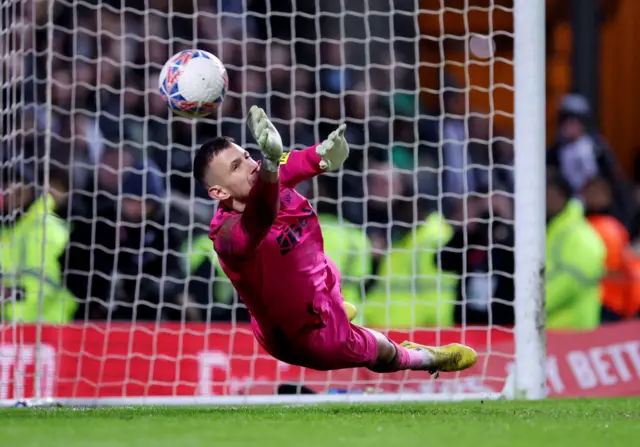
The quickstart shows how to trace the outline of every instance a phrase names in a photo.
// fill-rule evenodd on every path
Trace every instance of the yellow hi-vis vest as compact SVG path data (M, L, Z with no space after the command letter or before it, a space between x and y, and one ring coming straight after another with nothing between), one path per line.
M323 237L325 254L336 264L341 276L341 286L342 294L345 300L357 306L364 298L365 283L372 275L372 250L371 243L365 232L357 226L345 221L341 223L337 216L326 214L319 214L318 216Z
M368 293L364 307L364 324L371 327L400 329L426 327L447 327L453 324L454 307L456 299L456 289L459 279L454 275L438 271L436 256L438 249L445 245L453 235L453 229L440 214L434 212L420 225L392 247L382 259L376 283Z
M600 324L601 302L601 280L605 271L606 248L601 238L585 218L582 204L574 199L569 201L563 210L548 223L546 233L546 328L554 329L588 330L596 327Z
M77 301L63 284L61 267L58 258L64 253L69 239L69 230L65 223L53 213L55 202L52 196L43 196L34 201L22 217L13 227L0 228L0 274L2 285L1 291L11 291L13 296L5 297L1 308L3 321L30 322L40 321L52 324L68 323L73 317L78 306Z

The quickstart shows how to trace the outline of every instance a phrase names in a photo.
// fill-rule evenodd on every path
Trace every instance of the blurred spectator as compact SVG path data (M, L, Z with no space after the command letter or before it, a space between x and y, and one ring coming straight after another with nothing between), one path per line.
M612 190L614 199L608 212L613 215L629 229L632 216L631 200L624 177L611 151L604 140L593 128L591 109L586 99L580 94L569 94L561 100L558 122L558 134L555 142L547 153L547 166L559 171L571 188L572 194L578 194L591 178L598 177L609 183Z
M403 205L401 198L406 196L407 187L402 175L393 165L392 161L380 161L373 159L368 162L366 181L367 185L367 223L369 227L367 231L372 241L374 249L383 250L394 241L398 239L403 232L403 227L401 217Z
M317 143L315 136L314 127L312 119L312 102L307 98L301 96L297 96L294 101L283 98L276 98L272 99L273 108L277 111L279 117L277 126L283 141L284 147L292 150L301 149L312 146Z
M459 202L465 195L476 192L476 183L472 170L466 169L470 161L467 146L468 137L465 116L467 111L464 93L461 86L457 85L452 78L447 77L443 95L444 115L441 138L442 144L442 163L441 180L444 212L447 217L451 216L458 207Z
M380 106L388 115L392 124L391 152L394 164L399 168L407 170L412 170L432 163L434 148L439 147L439 126L437 114L425 107L420 97L420 87L410 63L411 57L398 52L392 54L385 54L384 65L388 65L388 70L381 72L380 79L388 85L375 87L384 92L379 92L377 100ZM419 192L425 192L420 187Z
M77 303L63 284L61 270L58 258L63 254L69 238L69 231L67 225L53 213L57 203L52 195L42 193L35 170L30 164L26 165L23 160L5 160L0 171L0 244L2 248L0 258L0 320L5 321L30 322L42 321L53 324L70 322L77 307ZM57 170L50 178L64 186L65 180Z
M295 87L293 80L292 56L290 46L279 44L272 44L268 46L268 58L265 62L270 69L267 72L267 78L268 84L266 87L271 94L277 97L283 97L279 95L289 95ZM274 119L278 115L274 113Z
M510 155L491 135L490 120L476 118L467 118L468 108L464 89L453 77L446 75L445 80L443 103L442 148L440 188L445 216L450 217L460 208L460 201L466 194L477 195L482 191L489 191L501 190L509 192L513 190L513 183L510 166L512 162Z
M608 214L613 202L612 193L609 183L598 177L595 177L587 182L582 192L585 204L587 218L604 242L606 249L606 273L602 281L602 301L603 307L602 322L610 322L634 316L640 311L640 256L634 252L631 246L629 233L623 225L614 217Z
M491 126L491 120L474 116L468 118L469 133L468 154L470 167L468 168L473 174L474 182L478 190L482 190L512 194L514 190L513 147L505 138L494 132Z
M436 260L440 261L439 266L444 273L454 273L461 278L457 290L457 304L454 316L456 324L489 325L514 325L514 256L515 234L513 224L513 206L511 200L500 194L493 194L490 199L470 197L466 203L466 211L461 205L455 220L460 222L450 240L437 251Z
M86 189L90 180L92 169L98 162L107 148L104 136L99 127L96 117L87 112L90 91L84 88L85 83L90 84L95 81L89 75L84 74L84 64L79 64L76 68L81 85L74 88L71 67L66 65L57 66L53 72L52 95L53 108L51 119L51 132L56 149L51 154L52 158L62 167L69 169L72 188ZM35 123L40 134L44 134L46 127L46 106L40 106L38 110ZM88 79L81 78L86 75Z
M240 73L238 77L234 78L230 76L230 84L229 93L225 99L222 106L222 113L226 117L220 124L220 130L222 135L233 137L242 147L253 146L254 142L245 123L246 112L250 106L255 105L267 109L266 77L264 72L253 69L248 69ZM243 97L239 94L233 94L233 92L242 92Z
M120 191L120 184L123 173L130 171L135 161L135 157L136 151L129 146L125 146L120 150L107 151L100 160L99 167L97 174L97 181L98 197L90 197L96 199L112 200Z
M321 5L316 2L305 1L275 0L266 1L262 0L247 0L248 9L254 13L250 15L253 23L248 25L248 31L255 31L258 38L264 41L271 40L278 40L291 42L295 49L298 64L303 64L309 66L315 66L317 62L316 43L321 37L318 22L321 15ZM238 0L226 0L231 4L239 4Z
M368 199L367 216L368 232L372 240L375 280L369 287L363 311L365 324L377 327L405 328L440 325L447 326L452 323L457 279L452 276L438 278L438 269L433 253L449 239L452 229L438 212L432 213L427 201L416 198L415 185L408 184L408 177L395 168L391 160L379 161L374 159L369 162L369 170L366 178Z
M451 237L452 229L438 212L434 212L423 221L418 222L405 232L404 236L384 251L376 277L376 281L368 292L363 308L364 324L370 327L405 329L420 327L447 327L452 325L455 302L455 290L458 280L456 276L439 272L435 254Z
M546 206L547 210L546 261L546 328L551 329L591 329L599 326L601 315L601 297L600 282L605 272L606 248L599 235L586 220L582 204L577 199L572 199L573 187L558 171L549 170L547 176Z
M185 238L180 251L183 258L184 270L188 274L187 285L188 295L193 298L194 305L205 310L204 321L223 321L246 322L250 321L249 313L245 306L240 302L239 297L217 260L217 256L207 232L194 231L191 238Z
M122 197L113 202L104 202L95 212L98 220L79 221L74 227L67 261L69 266L68 285L80 299L90 297L84 312L94 317L106 316L108 311L114 319L155 320L185 318L195 320L200 318L198 309L190 305L191 299L186 292L184 281L186 275L178 251L182 241L174 229L166 220L164 179L157 166L150 159L146 162L138 161L122 178Z
M345 119L348 124L345 134L351 149L350 154L344 165L344 173L341 186L336 178L334 187L336 194L339 187L348 192L345 196L341 208L346 218L357 224L364 224L365 220L374 224L385 223L388 219L378 220L379 212L374 215L369 215L367 208L371 204L364 200L366 193L366 186L371 178L362 173L368 174L380 164L386 164L391 160L389 151L390 143L390 117L384 109L379 92L375 90L368 90L363 82L359 82L354 85L348 86L349 92L344 96ZM333 130L334 124L330 121L320 121L318 125L320 135L326 135ZM322 101L323 107L329 107L333 98L327 98ZM334 107L339 111L340 100L333 102ZM341 92L333 91L333 93L341 94ZM320 114L325 114L321 109Z

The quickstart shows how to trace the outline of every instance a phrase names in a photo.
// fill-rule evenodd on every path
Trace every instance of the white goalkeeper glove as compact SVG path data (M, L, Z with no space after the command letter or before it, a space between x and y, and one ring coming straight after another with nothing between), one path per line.
M342 124L338 128L329 135L327 139L317 146L316 151L321 159L320 164L320 168L326 171L331 171L339 169L349 156L349 147L344 135L346 124Z
M271 123L263 109L256 106L252 106L249 111L249 115L247 120L247 124L253 137L258 144L263 156L263 162L262 167L270 172L276 172L279 167L280 159L283 153L283 145L281 137L273 124Z

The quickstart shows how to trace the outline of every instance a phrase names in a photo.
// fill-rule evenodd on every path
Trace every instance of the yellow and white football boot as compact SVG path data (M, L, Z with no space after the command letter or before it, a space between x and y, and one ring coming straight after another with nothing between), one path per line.
M477 354L475 350L470 347L456 343L449 344L438 347L433 347L419 344L407 341L404 341L401 346L410 350L427 351L433 358L429 366L424 368L437 378L439 372L453 372L465 370L473 366L477 360Z

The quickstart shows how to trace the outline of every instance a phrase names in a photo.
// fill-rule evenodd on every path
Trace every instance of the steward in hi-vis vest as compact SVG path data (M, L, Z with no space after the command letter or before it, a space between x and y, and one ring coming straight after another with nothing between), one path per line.
M550 172L547 177L547 220L546 243L546 328L551 329L591 329L599 326L601 314L601 280L605 273L606 248L601 238L586 219L583 206L577 199L571 199L572 193L570 185L556 172Z
M24 322L41 322L53 324L68 323L74 316L78 303L70 292L64 286L59 258L64 254L69 238L69 231L65 222L55 215L54 210L56 205L53 196L47 194L38 196L32 175L26 170L4 169L0 178L0 294L0 312L2 321Z
M364 322L367 326L397 329L419 327L446 327L452 325L454 308L456 297L455 292L458 281L457 277L446 272L439 272L434 254L449 240L453 233L452 228L439 213L434 212L413 231L408 232L402 239L392 246L382 258L379 272L375 284L367 295L366 302L363 308Z

